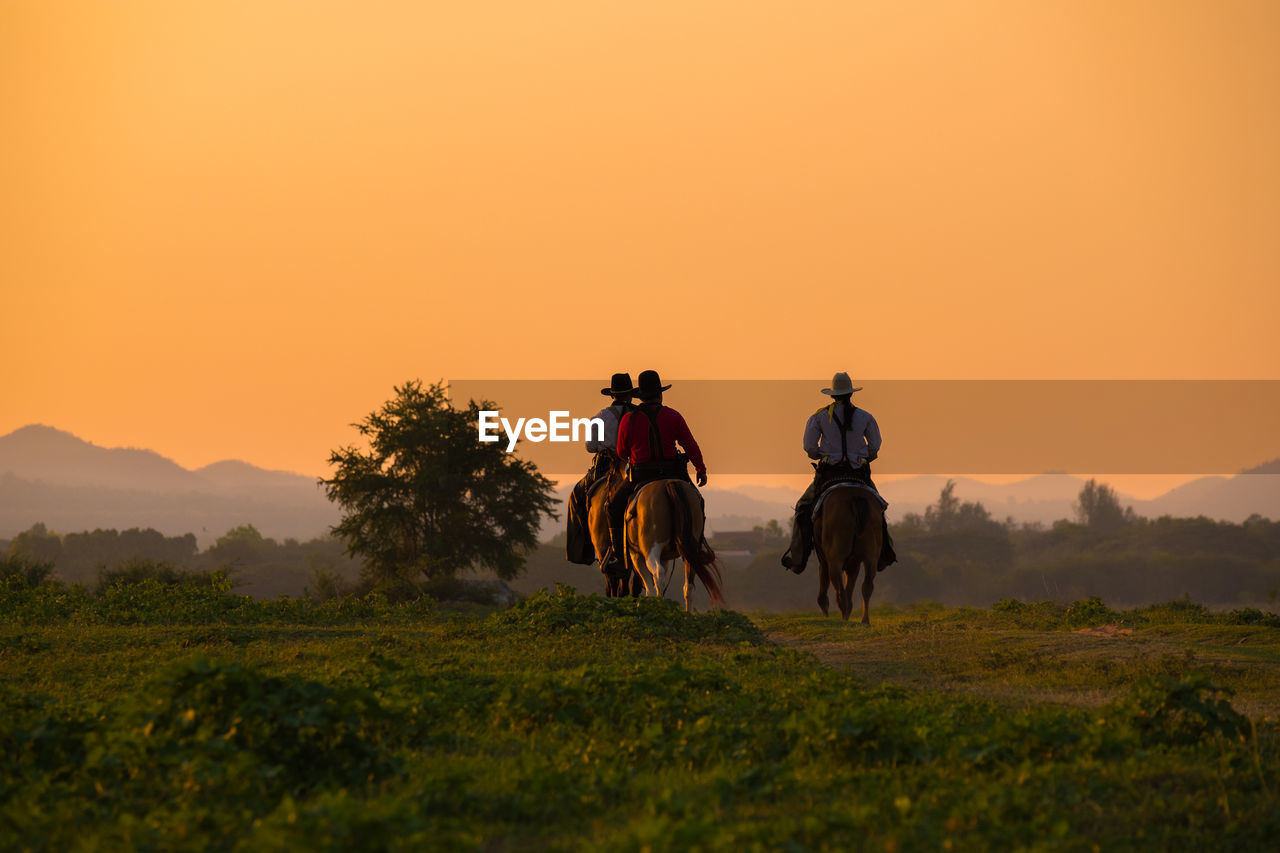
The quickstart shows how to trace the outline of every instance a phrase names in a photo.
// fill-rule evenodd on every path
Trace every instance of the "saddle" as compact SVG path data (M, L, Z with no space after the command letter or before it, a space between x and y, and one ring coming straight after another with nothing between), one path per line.
M589 502L596 492L605 487L609 479L608 475L604 475L599 477L591 482L586 489L586 496Z
M815 465L816 473L816 499L810 516L815 517L828 493L837 488L859 488L871 494L880 504L882 511L887 508L888 504L870 482L868 469L865 465L855 469L849 462L842 462L832 465Z

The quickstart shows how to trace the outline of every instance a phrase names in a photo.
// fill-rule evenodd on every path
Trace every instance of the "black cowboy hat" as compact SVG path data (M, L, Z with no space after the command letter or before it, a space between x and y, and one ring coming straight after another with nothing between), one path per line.
M639 375L639 381L637 391L638 396L642 398L653 397L667 390L673 386L669 385L662 385L659 375L655 370L646 370Z
M611 378L610 387L601 389L601 395L620 397L624 396L629 397L634 396L635 392L629 373L614 373Z

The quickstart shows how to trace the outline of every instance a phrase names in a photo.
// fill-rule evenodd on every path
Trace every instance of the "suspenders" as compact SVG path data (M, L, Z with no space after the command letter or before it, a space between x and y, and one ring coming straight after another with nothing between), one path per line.
M635 409L644 415L648 423L649 430L650 462L665 461L661 436L656 420L658 412L661 408L661 403L654 407L651 415L649 404L642 404Z
M841 448L841 462L849 462L847 453L848 447L848 431L852 428L854 416L857 410L851 403L849 407L850 415L848 423L842 423L838 417L837 413L841 407L839 403L832 403L832 419L840 430Z

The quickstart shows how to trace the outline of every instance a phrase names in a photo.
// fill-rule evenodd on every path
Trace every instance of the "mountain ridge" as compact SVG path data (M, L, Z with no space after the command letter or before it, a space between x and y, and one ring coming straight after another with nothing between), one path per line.
M200 539L216 537L237 524L253 523L265 536L302 539L325 534L339 519L338 507L328 501L317 478L265 468L231 458L190 470L154 451L140 448L104 448L55 427L34 423L0 437L0 537L9 537L39 521L64 531L99 528L153 527L171 536L194 531ZM948 478L956 481L956 494L961 500L981 502L995 519L1046 523L1073 516L1072 506L1085 480L1068 474L1039 474L1008 484L989 484L973 478L925 475L880 483L892 523L935 502ZM1232 477L1204 477L1183 484L1158 497L1144 501L1121 493L1120 503L1147 517L1201 515L1239 523L1254 513L1280 520L1280 460L1271 460ZM798 492L785 487L744 485L733 489L707 488L708 525L711 530L739 529L772 519L789 520ZM544 537L563 529L563 519L544 525ZM571 482L555 490L558 499L567 497Z

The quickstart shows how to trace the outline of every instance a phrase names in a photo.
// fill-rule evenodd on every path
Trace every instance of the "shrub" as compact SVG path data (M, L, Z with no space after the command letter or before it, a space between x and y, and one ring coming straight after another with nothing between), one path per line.
M607 599L597 595L579 596L573 588L558 584L555 593L541 590L505 611L491 615L485 625L492 629L524 628L540 632L603 633L612 636L638 637L659 636L688 640L703 639L728 643L745 642L758 643L764 641L761 632L747 617L733 611L715 610L704 613L685 613L680 605L670 599L651 597Z
M393 773L396 767L389 748L394 722L369 690L354 686L334 687L295 675L271 676L251 667L196 659L167 669L125 715L145 739L144 757L164 767L166 756L180 756L183 764L195 764L195 769L172 766L164 768L176 777L189 770L211 782L222 780L225 762L249 763L246 783L267 795L296 794L320 786L358 787Z
M34 559L20 554L8 555L0 558L0 581L17 586L28 587L34 587L48 582L51 578L54 566L52 562Z
M1064 618L1067 625L1073 627L1088 627L1115 622L1120 619L1120 614L1106 606L1100 598L1095 595L1085 600L1073 602L1066 610Z
M1233 739L1246 739L1251 729L1248 719L1236 711L1227 699L1233 693L1230 689L1213 684L1204 673L1194 672L1179 680L1166 675L1149 676L1139 680L1129 695L1112 706L1135 731L1144 745L1165 744L1187 744L1218 736Z
M117 568L100 570L95 594L102 595L113 587L139 585L151 581L162 587L201 586L220 586L229 577L225 571L191 571L182 569L164 561L138 557L123 562ZM225 586L230 589L232 583Z

